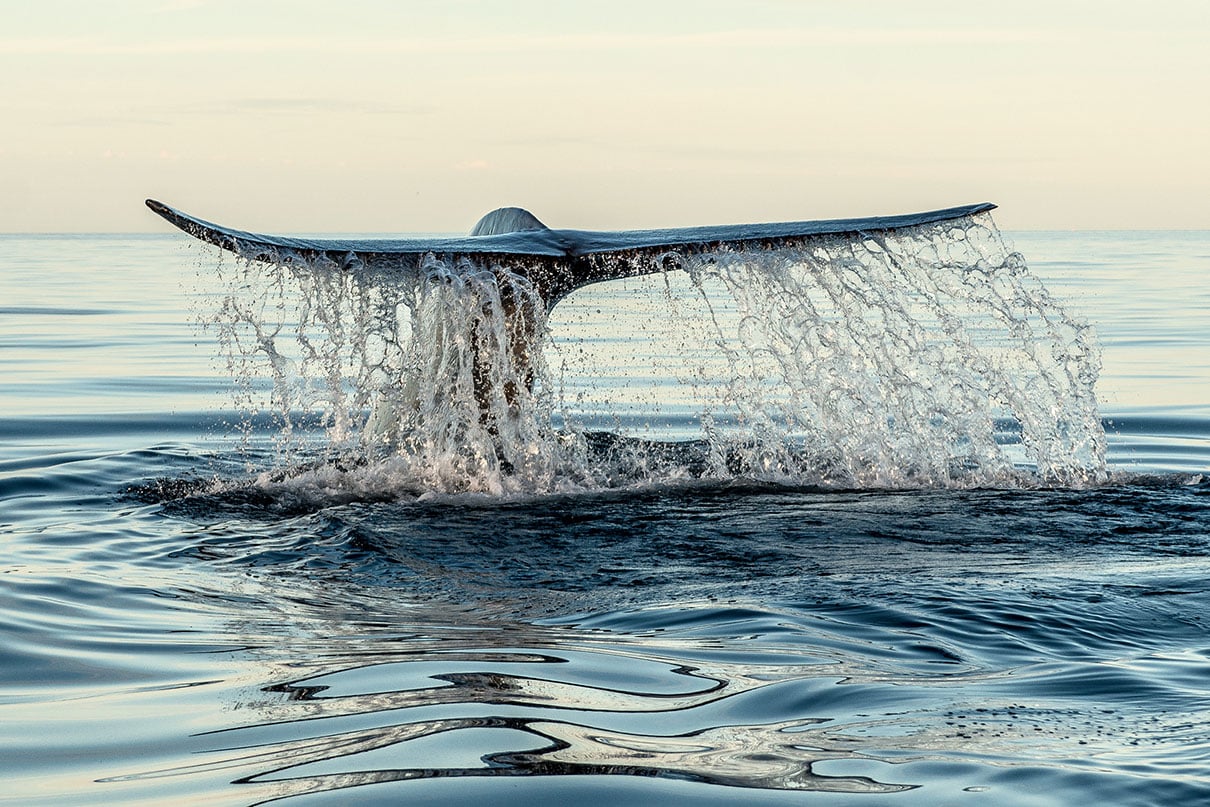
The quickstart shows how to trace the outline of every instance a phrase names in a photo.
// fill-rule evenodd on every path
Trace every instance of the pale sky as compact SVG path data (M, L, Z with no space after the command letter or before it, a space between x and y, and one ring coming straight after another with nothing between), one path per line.
M992 200L1002 228L1210 228L1210 2L1206 0L982 0L732 0L489 1L422 0L0 0L0 232L167 231L141 203L148 195L222 224L268 232L460 232L497 205L524 205L552 227L637 228L893 214Z

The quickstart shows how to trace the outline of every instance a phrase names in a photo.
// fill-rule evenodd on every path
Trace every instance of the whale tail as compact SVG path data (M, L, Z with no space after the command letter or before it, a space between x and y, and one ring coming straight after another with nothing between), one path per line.
M468 259L471 264L498 264L527 277L544 302L547 311L574 290L593 283L651 273L678 267L687 257L721 251L759 251L800 246L824 236L847 235L855 237L944 222L992 210L996 205L985 203L912 214L864 218L624 231L592 231L549 228L523 208L505 207L488 213L464 237L393 239L315 239L267 235L233 229L203 220L148 198L148 207L184 232L250 260L281 264L326 265L359 272L419 273L426 256L434 256L452 267Z

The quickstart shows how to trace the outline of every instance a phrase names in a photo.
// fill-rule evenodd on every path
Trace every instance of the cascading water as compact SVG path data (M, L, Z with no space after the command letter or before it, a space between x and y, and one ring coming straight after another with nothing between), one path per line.
M698 435L673 446L650 433L642 440L592 433L583 414L618 392L592 380L593 366L573 358L576 333L551 333L544 301L527 278L535 275L526 260L425 259L419 273L360 272L329 265L239 263L222 307L207 319L216 327L247 403L253 400L253 376L271 377L270 403L281 419L284 456L298 443L292 424L311 413L321 413L327 430L325 473L344 476L336 483L412 492L542 493L641 484L688 477L760 479L802 485L874 487L1089 485L1106 480L1105 443L1094 393L1100 358L1092 329L1065 311L1005 244L988 215L851 236L826 235L760 250L671 251L662 257L665 294L648 296L651 312L640 319L661 334L652 360L633 358L636 376L663 364L682 386L677 395L694 403ZM557 373L547 363L547 353L559 356ZM593 312L610 322L615 311Z
M774 250L753 254L721 252L686 267L710 313L727 371L716 408L745 427L731 434L709 429L711 446L743 451L747 467L793 479L816 478L828 484L893 486L992 484L1010 479L1014 461L1004 444L1020 442L1019 459L1035 468L1038 480L1052 484L1087 484L1104 478L1104 440L1093 390L1100 364L1093 330L1064 311L1029 272L1021 255L1009 252L986 214L955 225L933 225L862 237L821 236L807 249ZM712 300L723 300L729 327L723 327Z

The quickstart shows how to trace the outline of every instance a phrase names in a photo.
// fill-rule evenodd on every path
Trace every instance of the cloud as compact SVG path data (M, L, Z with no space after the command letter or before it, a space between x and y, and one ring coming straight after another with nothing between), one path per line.
M752 48L822 45L972 45L1013 44L1064 41L1072 35L1052 30L996 28L823 28L753 29L676 33L583 32L560 34L500 34L457 38L339 37L278 36L274 37L205 37L151 41L116 40L97 37L61 37L0 40L0 54L33 55L136 55L312 53L345 54L454 54L565 52L674 48Z
M341 115L354 116L377 115L420 116L435 114L441 110L437 105L409 104L325 97L266 97L227 98L211 102L188 100L173 105L157 104L154 110L168 117L159 118L146 115L146 110L131 109L128 114L98 115L62 118L58 123L62 125L85 126L105 126L123 124L154 125L158 126L173 125L172 121L180 115L223 116L289 116Z
M316 114L351 115L378 114L407 115L411 116L431 114L439 110L436 106L419 104L403 104L383 103L341 98L323 97L250 97L229 99L212 108L190 110L207 114L220 113L246 114L252 112L264 114L280 114L284 115L299 114L312 115Z
M208 4L208 0L166 0L152 10L157 13L172 13L191 10L202 7Z

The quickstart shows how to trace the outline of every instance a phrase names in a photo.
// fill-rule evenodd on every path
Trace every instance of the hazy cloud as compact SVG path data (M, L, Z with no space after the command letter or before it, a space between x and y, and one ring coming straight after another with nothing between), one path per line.
M248 97L228 99L214 106L193 108L192 112L202 112L206 114L245 114L249 113L290 115L296 114L401 115L411 116L432 114L438 111L438 107L431 105L412 105L328 97Z
M0 40L0 53L34 55L157 55L219 53L311 53L394 54L527 53L546 51L622 50L684 47L741 48L818 45L978 45L1058 42L1071 38L1069 33L1037 29L983 28L818 28L758 29L676 33L658 32L602 32L546 34L498 34L472 37L374 38L274 36L270 37L207 37L145 41L125 41L94 37L59 37Z

